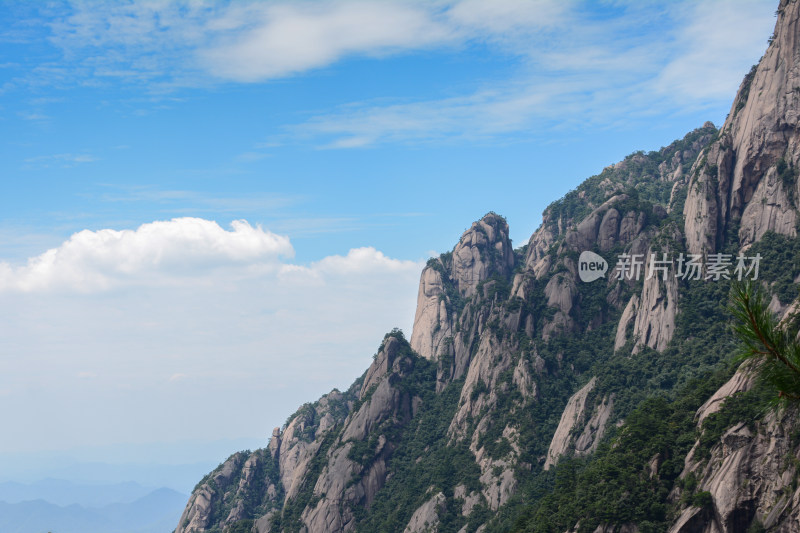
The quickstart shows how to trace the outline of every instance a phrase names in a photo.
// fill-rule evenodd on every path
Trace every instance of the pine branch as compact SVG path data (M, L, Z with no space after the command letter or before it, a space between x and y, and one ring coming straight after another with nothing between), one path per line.
M763 292L759 287L751 281L734 285L730 310L735 319L734 331L743 342L745 346L740 360L754 360L757 364L760 378L778 391L778 397L783 400L800 401L800 346L778 322L769 309Z

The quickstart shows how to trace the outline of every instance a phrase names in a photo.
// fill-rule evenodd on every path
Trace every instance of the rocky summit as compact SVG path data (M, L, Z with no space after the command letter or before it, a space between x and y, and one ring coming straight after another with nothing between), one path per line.
M372 364L346 391L335 390L301 408L271 434L264 449L235 453L197 484L176 527L176 533L224 532L500 532L800 532L800 414L797 407L771 408L772 398L749 364L737 367L728 301L732 281L756 278L771 295L770 309L780 319L798 310L800 165L800 1L780 0L774 34L763 57L742 82L725 123L718 129L709 122L659 151L635 153L590 178L545 210L542 223L523 247L513 248L505 218L492 212L470 225L450 252L429 260L421 276L411 339L395 329L380 342ZM590 251L608 264L608 270L592 282L581 281L581 254Z

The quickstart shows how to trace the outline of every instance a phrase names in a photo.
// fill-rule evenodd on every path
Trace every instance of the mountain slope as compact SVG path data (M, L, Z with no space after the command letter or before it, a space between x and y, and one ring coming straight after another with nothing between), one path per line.
M796 200L800 195L796 169L800 162L797 122L800 104L799 2L782 0L773 40L761 62L744 81L721 130L709 123L659 151L634 154L594 176L545 210L543 222L523 248L513 250L505 219L491 212L472 225L451 251L429 261L422 273L411 342L398 331L387 334L367 372L345 392L334 391L301 409L281 428L276 428L267 449L235 454L198 484L175 531L181 533L208 531L509 531L741 531L762 525L785 531L797 530L800 502L795 462L799 456L792 413L767 414L764 392L742 370L735 374L729 359L737 344L730 334L726 307L731 277L754 275L754 257L760 257L758 276L774 293L773 310L783 314L797 295L800 266ZM610 265L604 278L582 282L580 256L588 250ZM704 267L691 273L689 259ZM713 274L727 263L726 275ZM614 270L622 263L635 271Z

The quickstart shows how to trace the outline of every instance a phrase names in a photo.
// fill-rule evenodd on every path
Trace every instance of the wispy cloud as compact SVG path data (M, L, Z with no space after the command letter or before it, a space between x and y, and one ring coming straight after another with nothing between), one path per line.
M764 9L764 3L732 0L727 2L714 2L698 3L691 9L686 9L677 28L673 46L675 51L654 81L655 89L672 94L678 99L685 99L691 102L713 99L733 100L733 92L750 66L758 62L759 56L753 51L765 51L775 21L770 10ZM767 4L774 8L774 2Z
M99 160L94 156L87 153L61 153L57 154L45 155L31 157L24 159L24 163L23 168L28 169L39 169L55 167L66 168L72 167L80 164L91 163Z
M345 2L286 4L237 7L212 23L210 27L223 29L218 41L203 47L199 52L200 61L214 75L226 79L248 82L279 78L328 65L350 55L385 55L411 49L420 49L454 39L452 28L435 20L429 11L414 3L349 1Z
M386 142L433 142L505 138L508 134L533 135L544 127L583 127L588 123L612 124L646 118L656 111L678 113L686 109L702 109L730 99L742 76L764 48L773 24L773 0L746 0L656 3L616 2L596 7L574 2L503 0L444 0L437 2L340 0L329 2L240 2L209 4L192 2L72 3L50 25L50 41L62 51L63 61L35 65L28 75L54 83L128 83L153 91L172 91L180 87L227 83L258 83L303 74L356 56L377 58L432 50L459 53L477 45L515 65L503 80L479 81L459 93L410 99L401 94L382 101L356 101L287 125L283 136L270 139L271 144L309 142L324 148L358 148ZM255 161L264 154L256 151L239 154L239 162Z
M29 112L31 113L20 113L19 115L22 119L30 121L43 121L50 120L51 117L41 113Z
M270 157L270 154L261 152L248 151L237 155L235 158L235 162L246 163L250 163L259 161L264 159Z
M192 190L174 189L163 189L156 186L141 185L129 186L110 184L100 184L100 192L92 193L90 197L107 203L150 203L159 204L173 212L200 213L249 213L255 211L272 211L294 205L301 199L297 196L269 193L248 194L243 196L227 193L210 194Z
M51 42L63 51L65 60L73 67L72 74L102 83L104 78L114 78L160 86L196 85L209 75L220 79L241 82L257 82L284 77L327 66L350 56L381 57L444 46L459 46L471 40L480 40L515 47L516 41L544 28L556 29L567 23L565 4L556 1L524 2L516 0L497 0L488 9L486 3L470 0L437 2L344 0L329 2L250 2L207 4L186 1L95 4L70 1L62 11L52 7L43 10L55 19L49 25ZM70 73L62 64L46 63L37 66L39 77L51 76L63 82Z
M654 13L638 12L613 20L587 20L574 13L568 24L553 16L553 25L559 34L550 46L543 43L542 34L524 34L513 40L514 49L525 61L512 79L496 81L461 96L409 102L355 102L288 128L287 138L313 141L322 148L358 148L381 143L447 142L503 139L510 133L516 138L535 136L551 128L576 128L646 120L656 112L697 110L728 101L751 64L757 60L753 50L764 50L774 19L761 2L727 2L676 4L661 9L661 15L673 21L663 32L637 33L636 26L649 23L643 18ZM502 25L476 17L489 25Z

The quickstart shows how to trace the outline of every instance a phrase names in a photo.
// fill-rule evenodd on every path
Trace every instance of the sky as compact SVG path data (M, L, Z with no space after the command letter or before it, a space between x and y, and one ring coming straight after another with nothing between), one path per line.
M742 78L763 53L775 22L776 0L583 2L506 0L254 2L0 2L0 422L0 457L116 449L115 461L157 461L158 446L180 447L193 462L221 441L262 445L296 408L335 387L344 389L367 368L385 333L400 326L410 337L420 272L429 256L450 250L470 224L491 210L507 217L514 246L523 246L540 222L543 209L585 179L636 150L657 150L709 120L722 125Z

